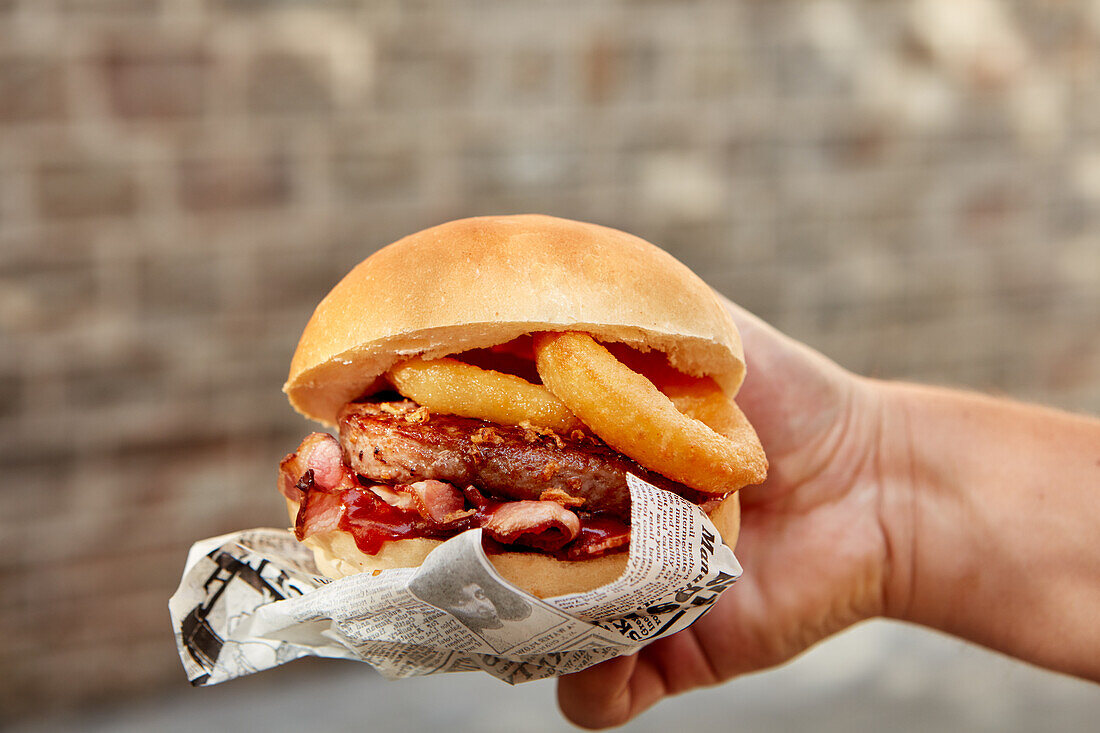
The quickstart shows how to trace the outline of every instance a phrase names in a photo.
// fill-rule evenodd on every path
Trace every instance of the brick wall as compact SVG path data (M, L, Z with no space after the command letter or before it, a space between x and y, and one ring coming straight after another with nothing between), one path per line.
M401 235L450 218L483 213L538 211L615 225L660 243L733 298L858 372L982 388L1100 413L1100 9L1085 0L750 1L416 2L355 3L348 0L0 0L0 460L5 478L0 519L0 715L119 699L182 682L165 610L190 541L247 526L283 524L271 491L275 463L307 428L278 392L294 345L314 304L350 265Z

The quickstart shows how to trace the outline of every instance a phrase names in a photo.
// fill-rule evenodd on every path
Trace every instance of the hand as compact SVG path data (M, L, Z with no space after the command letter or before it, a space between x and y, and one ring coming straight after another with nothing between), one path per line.
M580 726L596 728L623 724L664 697L783 663L822 639L850 625L883 612L889 549L881 518L884 492L877 459L882 417L881 394L873 382L856 377L811 350L786 337L737 306L728 304L742 335L749 374L736 400L759 433L771 465L766 483L741 490L742 522L736 553L746 572L705 617L683 632L653 643L632 656L614 659L559 680L558 699L564 715Z

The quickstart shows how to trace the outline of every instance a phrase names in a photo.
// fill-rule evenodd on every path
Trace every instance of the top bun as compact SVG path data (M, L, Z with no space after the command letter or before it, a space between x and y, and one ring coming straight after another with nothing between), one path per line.
M732 399L744 378L744 361L740 337L729 314L711 288L671 255L637 237L601 226L539 215L476 217L450 222L408 236L368 257L345 276L318 305L300 339L284 389L293 407L307 417L332 426L342 405L382 388L381 376L395 363L419 355L430 358L503 343L532 332L570 330L587 332L601 340L665 353L674 367L693 376L712 376Z

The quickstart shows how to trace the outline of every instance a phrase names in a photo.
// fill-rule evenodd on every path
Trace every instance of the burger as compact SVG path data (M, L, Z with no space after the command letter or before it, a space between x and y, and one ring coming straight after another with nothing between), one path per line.
M337 431L312 433L280 463L278 482L297 538L312 550L318 569L328 577L419 566L433 547L462 532L481 527L486 555L504 578L541 598L586 590L615 580L625 569L630 541L631 499L626 477L631 474L700 506L732 547L739 529L738 488L764 480L768 464L755 433L733 400L746 372L740 338L725 306L704 282L669 254L637 237L602 226L537 215L468 218L425 229L376 252L350 271L319 304L300 337L284 390L296 411Z

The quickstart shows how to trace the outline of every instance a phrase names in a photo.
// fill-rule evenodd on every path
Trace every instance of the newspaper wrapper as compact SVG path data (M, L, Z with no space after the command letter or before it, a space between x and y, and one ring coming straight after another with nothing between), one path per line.
M632 535L626 572L616 581L587 592L540 599L515 587L498 575L482 549L481 529L467 531L439 545L419 567L364 573L333 581L319 576L310 551L285 530L253 529L202 541L191 548L179 588L168 602L179 652L190 682L197 686L217 683L267 669L307 655L364 661L390 679L449 672L482 670L511 684L574 672L615 656L632 653L647 643L683 629L698 619L741 574L741 567L707 516L692 503L629 475L632 504Z

